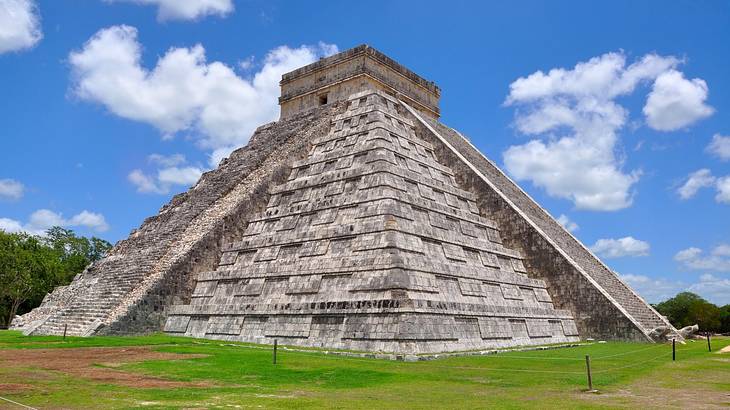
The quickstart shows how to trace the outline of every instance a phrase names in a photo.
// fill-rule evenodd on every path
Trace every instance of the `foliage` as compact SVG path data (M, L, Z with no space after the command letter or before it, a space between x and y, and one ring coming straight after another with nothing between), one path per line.
M104 240L94 237L89 238L76 236L72 230L66 229L59 227L53 227L46 232L46 236L41 239L44 244L54 250L58 256L64 268L64 270L70 277L63 278L62 283L69 283L75 275L83 271L90 263L100 259L111 249L111 244Z
M697 295L690 292L683 292L670 299L660 303L655 306L657 311L668 318L669 321L677 328L698 324L701 331L722 332L730 332L730 305L720 308Z
M112 247L108 242L98 238L77 237L73 231L57 227L48 230L45 237L34 236L24 233L6 233L0 229L0 315L0 322L9 325L16 314L23 313L39 305L45 295L55 287L67 284L90 263L101 258Z
M720 310L721 332L726 334L730 334L730 304L721 307Z

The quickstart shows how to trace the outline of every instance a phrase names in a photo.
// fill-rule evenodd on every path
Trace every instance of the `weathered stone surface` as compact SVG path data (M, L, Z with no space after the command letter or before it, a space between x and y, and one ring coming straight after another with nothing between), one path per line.
M252 216L242 238L223 249L226 256L216 270L200 274L190 304L169 308L167 332L192 336L259 342L279 339L288 344L409 353L421 353L574 341L578 339L570 312L555 309L542 280L526 277L522 254L501 244L498 226L475 205L475 195L458 187L452 170L438 162L432 145L416 137L413 120L394 98L377 91L366 91L350 96L347 111L334 117L330 133L315 140L308 157L295 163L286 181L271 188L268 206ZM240 327L250 316L256 325ZM234 291L240 287L247 290L254 284L256 291ZM499 297L488 288L496 286L500 291ZM565 321L569 334L562 329Z
M482 154L461 134L437 121L410 110L418 118L416 130L418 136L432 143L440 161L453 169L460 185L477 194L476 202L501 228L499 232L506 245L519 251L525 256L523 260L529 264L528 275L532 276L539 271L539 278L545 280L549 294L557 307L572 312L581 335L597 338L645 341L652 340L651 330L658 327L666 327L673 338L677 336L674 328L615 274L512 181L491 161ZM543 298L548 297L540 291L538 297Z
M277 339L287 344L414 354L578 341L580 337L652 341L652 328L668 329L657 337L682 336L458 132L437 121L439 89L371 48L357 48L285 75L282 81L282 120L260 127L248 145L234 152L217 170L205 174L193 188L178 196L113 249L110 255L87 269L68 286L56 289L37 310L16 319L13 325L29 333L60 334L66 325L70 334L139 333L157 331L216 339L267 342ZM316 96L324 91L334 97L320 108Z
M260 127L247 146L235 151L215 170L204 174L195 186L185 193L177 195L153 217L149 218L126 239L116 244L108 256L78 275L69 286L58 288L48 295L40 307L14 321L12 327L37 334L61 334L67 325L69 334L80 335L95 333L139 333L162 330L166 317L166 308L175 303L183 303L191 299L198 272L215 269L221 259L221 245L241 237L249 215L267 205L269 185L282 182L288 177L290 164L306 156L313 139L329 132L331 117L344 107L335 104L301 113L281 121Z

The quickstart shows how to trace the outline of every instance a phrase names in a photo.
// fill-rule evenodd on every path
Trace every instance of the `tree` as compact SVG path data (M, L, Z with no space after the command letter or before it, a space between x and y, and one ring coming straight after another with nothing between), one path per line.
M701 330L706 331L720 331L722 322L722 311L715 305L709 302L697 295L691 292L683 292L670 299L656 305L656 310L667 317L670 322L677 328L698 324Z
M90 238L76 236L72 230L66 229L59 227L53 227L46 231L46 235L42 240L45 245L53 249L57 254L64 267L62 274L64 276L59 278L59 283L64 284L69 283L77 274L81 272L91 263L100 259L105 256L112 246L108 241L95 237Z
M23 233L6 233L0 229L0 319L5 318L9 325L15 315L29 310L39 305L45 295L57 286L68 284L91 263L104 257L111 248L111 243L95 237L89 238L76 236L73 231L59 227L53 227L42 237L34 236Z
M33 298L42 298L48 288L53 286L62 268L55 252L41 243L36 237L21 233L7 234L0 231L0 298L8 301L7 314L7 324L9 325L23 303Z
M720 332L725 333L730 333L730 304L720 307L720 320L721 324L720 327Z

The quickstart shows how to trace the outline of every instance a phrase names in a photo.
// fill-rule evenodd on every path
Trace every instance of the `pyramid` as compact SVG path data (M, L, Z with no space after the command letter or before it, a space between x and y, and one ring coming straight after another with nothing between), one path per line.
M247 146L236 151L215 170L205 174L193 188L180 195L71 283L50 293L39 308L15 320L13 326L34 334L122 334L158 331L195 337L263 343L274 341L295 345L415 354L576 341L588 337L615 340L653 341L677 336L674 328L459 133L438 121L440 88L365 44L283 75L280 120L259 128Z

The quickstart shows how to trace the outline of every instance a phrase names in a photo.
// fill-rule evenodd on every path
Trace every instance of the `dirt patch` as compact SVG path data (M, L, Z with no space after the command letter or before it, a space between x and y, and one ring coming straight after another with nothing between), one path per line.
M0 383L0 392L8 394L18 393L34 389L32 385L19 383Z
M721 391L706 389L699 390L695 389L689 389L685 390L665 388L657 386L631 386L627 389L623 389L615 392L592 395L588 395L590 400L600 403L620 407L620 402L628 408L668 408L691 409L716 409L726 408L730 395Z
M729 345L725 347L718 352L720 353L730 353L730 345Z
M174 381L121 370L115 368L127 363L140 362L152 360L178 360L205 357L205 355L189 354L178 354L152 351L150 347L126 347L124 348L78 348L46 349L22 349L0 350L0 366L10 368L38 368L46 370L59 371L69 375L76 376L95 381L132 387L149 388L202 387L211 387L210 383L194 382L196 383ZM4 391L4 385L0 385L0 391Z

